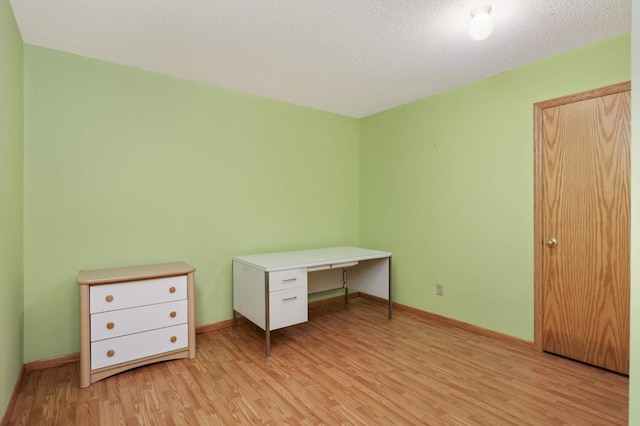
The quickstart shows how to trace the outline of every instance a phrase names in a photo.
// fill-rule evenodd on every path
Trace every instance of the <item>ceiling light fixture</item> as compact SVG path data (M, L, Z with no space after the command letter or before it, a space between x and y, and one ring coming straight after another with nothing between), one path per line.
M470 37L474 40L484 40L491 34L494 28L494 24L493 19L490 14L492 7L489 5L484 5L474 8L471 12L472 19L469 25L468 32Z

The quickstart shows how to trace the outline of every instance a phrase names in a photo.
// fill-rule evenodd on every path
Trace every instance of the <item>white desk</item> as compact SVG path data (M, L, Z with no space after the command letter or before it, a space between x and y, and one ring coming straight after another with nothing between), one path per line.
M240 256L233 257L233 324L235 330L237 313L265 330L266 356L270 356L270 331L308 321L308 294L343 289L347 304L349 291L364 293L388 301L388 318L392 318L391 273L391 259L392 253L353 247L336 247L329 248Z

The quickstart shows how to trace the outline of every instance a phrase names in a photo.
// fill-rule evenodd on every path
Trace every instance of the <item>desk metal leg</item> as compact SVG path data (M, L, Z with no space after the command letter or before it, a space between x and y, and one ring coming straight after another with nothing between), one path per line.
M348 299L348 293L347 274L347 268L343 268L343 286L344 290L345 304L348 304L349 300Z
M270 357L270 332L271 331L267 330L265 332L265 341L266 353L266 357Z
M393 305L392 298L392 262L391 255L388 259L388 275L389 273L388 280L389 287L388 292L389 290L388 297L388 319L391 320L392 318L392 309Z
M266 353L266 357L270 357L270 316L269 283L269 273L265 271L265 339Z

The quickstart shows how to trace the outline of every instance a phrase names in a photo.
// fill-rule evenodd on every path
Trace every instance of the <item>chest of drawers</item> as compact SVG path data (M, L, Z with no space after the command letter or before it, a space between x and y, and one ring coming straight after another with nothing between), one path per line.
M195 342L194 279L195 268L182 262L86 271L80 271L77 278L80 286L81 340L80 385L84 388L97 381L117 373L154 362L185 358L195 358L196 351Z

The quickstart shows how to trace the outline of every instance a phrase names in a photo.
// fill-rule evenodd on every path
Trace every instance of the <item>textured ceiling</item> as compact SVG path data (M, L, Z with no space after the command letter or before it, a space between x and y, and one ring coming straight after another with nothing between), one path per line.
M630 31L631 0L250 0L10 0L23 40L27 43L253 94L264 97L359 118L490 76L546 57ZM492 4L495 30L489 38L480 42L471 40L466 33L470 10L480 4Z

